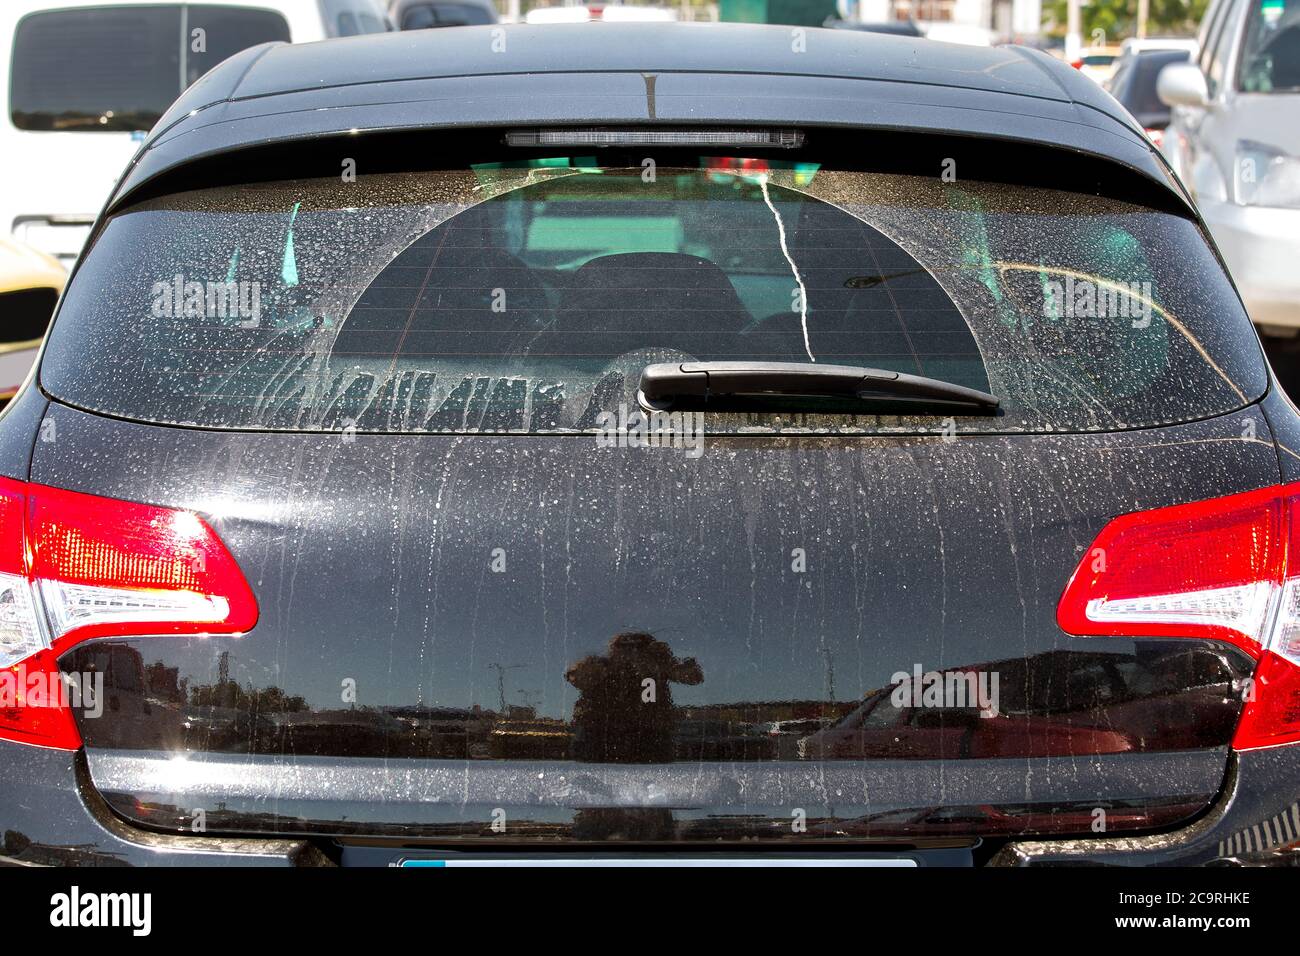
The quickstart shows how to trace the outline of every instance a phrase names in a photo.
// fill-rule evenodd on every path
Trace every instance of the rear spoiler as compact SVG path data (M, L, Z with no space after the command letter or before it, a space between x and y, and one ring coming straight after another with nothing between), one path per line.
M988 154L1002 153L988 168L1006 167L1014 157L1017 174L1028 173L1019 157L1069 155L1145 180L1150 192L1194 215L1189 197L1164 160L1136 125L1064 88L1060 99L960 87L857 78L751 74L661 74L651 79L635 72L502 74L442 77L320 87L239 98L236 93L242 78L258 60L280 44L266 44L237 54L190 88L159 121L117 185L104 210L109 214L150 195L212 183L339 174L341 160L365 152L379 158L384 169L395 169L389 149L366 148L385 136L420 150L403 158L407 169L426 168L470 140L503 146L502 130L564 126L669 127L737 126L739 115L749 127L796 127L810 133L808 152L826 154L813 130L857 138L862 159L894 159L883 143L932 137L964 143L964 156L979 142ZM309 161L324 150L329 164ZM379 170L357 160L358 172ZM297 156L286 167L275 168L281 159ZM974 179L969 168L958 174Z

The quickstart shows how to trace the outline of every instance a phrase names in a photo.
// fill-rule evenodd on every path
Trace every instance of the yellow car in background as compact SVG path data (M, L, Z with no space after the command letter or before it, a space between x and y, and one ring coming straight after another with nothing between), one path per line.
M1094 46L1081 50L1078 59L1071 64L1082 73L1100 84L1105 84L1113 75L1117 66L1117 61L1123 50L1120 46Z
M35 358L67 278L67 272L56 259L10 238L0 237L0 404L13 397L25 379Z

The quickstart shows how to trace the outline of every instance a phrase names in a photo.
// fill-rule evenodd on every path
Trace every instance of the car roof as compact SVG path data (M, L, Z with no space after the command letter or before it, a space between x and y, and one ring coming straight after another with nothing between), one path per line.
M301 44L266 44L237 53L190 87L155 125L108 205L118 207L145 183L185 163L246 147L366 132L464 127L650 124L786 125L923 131L1010 140L1082 151L1124 165L1176 191L1170 172L1130 116L1092 81L1043 52L1012 46L986 48L856 31L727 23L587 23L540 26L500 25L399 32Z
M1061 90L1052 76L1012 47L989 47L889 38L881 40L868 32L736 23L589 23L499 26L505 41L499 50L488 27L467 28L478 33L435 34L412 30L392 36L372 35L334 44L304 44L271 52L245 73L237 95L248 96L341 85L473 74L638 71L742 72L752 74L790 74L946 84L1036 96L1061 96Z

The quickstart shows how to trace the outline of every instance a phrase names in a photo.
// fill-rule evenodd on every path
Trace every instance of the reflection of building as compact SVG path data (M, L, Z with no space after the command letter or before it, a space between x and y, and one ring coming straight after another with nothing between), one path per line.
M571 743L571 733L568 724L560 719L512 714L494 724L489 737L489 756L495 759L568 759ZM517 711L529 711L533 708L510 708Z
M711 720L746 724L753 726L764 726L773 722L818 719L836 720L851 712L860 704L860 700L833 702L809 700L801 701L749 702L680 705L678 709L681 718L687 720Z
M918 21L933 39L975 43L999 42L1011 39L1022 40L1037 36L1040 31L1042 0L860 0L856 5L861 12L855 17L850 11L850 18L871 22L912 19ZM846 0L842 5L855 6L850 0Z

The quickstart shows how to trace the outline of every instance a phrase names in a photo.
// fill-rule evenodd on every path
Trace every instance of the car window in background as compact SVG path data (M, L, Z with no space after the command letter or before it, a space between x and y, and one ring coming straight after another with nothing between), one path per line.
M439 25L432 4L425 4L408 8L402 12L398 27L402 30L412 30L434 28Z
M428 3L408 7L403 10L400 29L409 30L441 27L490 24L497 22L494 12L487 7L468 3Z
M32 14L22 19L15 30L10 87L10 114L15 127L25 130L133 131L149 129L181 91L180 6L58 10Z
M370 0L319 0L328 34L332 37L342 37L384 32L389 29L383 10Z
M1294 92L1300 89L1300 0L1249 0L1251 5L1243 36L1238 72L1238 88L1249 93Z
M10 88L10 114L15 127L25 130L102 131L148 131L184 88L223 59L247 47L271 40L289 40L289 28L282 15L272 11L208 5L86 8L37 12L22 18L15 31ZM206 52L196 52L181 37L203 27Z
M1105 430L1173 423L1230 411L1258 397L1266 385L1261 356L1231 285L1191 219L1096 196L1006 185L797 166L769 170L765 160L701 160L692 168L665 159L647 184L638 165L596 168L559 158L534 166L496 165L414 174L377 174L345 187L327 179L207 189L152 200L112 217L85 257L51 334L41 371L42 386L67 403L127 418L218 427L331 431L342 427L401 432L583 432L593 428L600 413L635 406L638 375L647 364L692 359L809 362L879 367L942 379L1002 396L1004 415L971 420L965 429L993 431ZM832 414L813 404L796 415L714 414L709 431L877 432L932 427L932 419Z
M186 7L186 33L193 39L195 29L203 29L205 49L196 51L192 41L186 51L186 85L194 82L225 59L249 47L270 41L291 42L289 26L281 14L273 10L247 9L216 5L191 4Z
M1174 63L1188 61L1189 53L1185 50L1150 50L1128 57L1116 76L1110 92L1146 128L1161 127L1169 121L1170 108L1159 99L1157 91L1158 76L1165 66Z
M1159 99L1157 88L1159 73L1169 64L1188 61L1189 53L1185 50L1158 50L1139 55L1136 61L1132 78L1126 91L1126 98L1121 102L1136 116L1158 115L1167 118L1170 108Z

